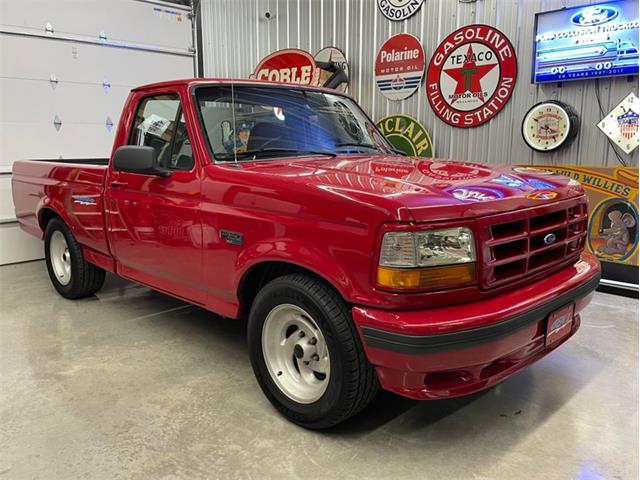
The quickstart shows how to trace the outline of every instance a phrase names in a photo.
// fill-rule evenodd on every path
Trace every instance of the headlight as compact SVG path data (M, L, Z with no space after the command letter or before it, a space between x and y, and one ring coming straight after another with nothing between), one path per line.
M387 232L383 238L381 248L377 279L380 286L400 289L411 288L428 288L441 287L453 284L469 283L475 279L475 263L476 257L473 233L468 227L457 227L444 229L408 232Z
M473 233L469 228L460 227L439 230L411 232L387 232L383 238L379 265L383 266L396 267L425 267L475 262L475 251Z

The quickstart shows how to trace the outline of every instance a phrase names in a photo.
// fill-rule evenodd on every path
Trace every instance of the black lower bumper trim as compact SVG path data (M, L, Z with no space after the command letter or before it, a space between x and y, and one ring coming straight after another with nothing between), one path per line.
M410 335L382 330L365 326L362 327L363 335L368 346L401 353L416 355L437 353L473 347L492 342L512 334L524 327L544 319L552 312L571 302L583 297L595 290L599 284L600 276L598 275L586 283L542 305L521 314L498 323L477 328L446 333L423 336Z

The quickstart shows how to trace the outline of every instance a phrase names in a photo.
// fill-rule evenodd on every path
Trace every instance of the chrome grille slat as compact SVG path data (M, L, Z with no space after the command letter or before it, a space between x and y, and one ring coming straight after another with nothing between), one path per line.
M531 230L530 235L536 235L550 231L551 231L562 228L567 226L567 221L555 224L546 227L542 227L537 229Z
M520 240L527 239L528 237L527 233L522 234L509 237L503 238L505 239L491 240L487 241L487 245L492 247L495 246L501 245L507 243L514 242Z
M483 248L481 261L483 262L480 283L483 289L488 289L515 282L524 281L532 274L538 274L546 269L552 269L577 258L584 247L588 220L586 199L579 198L533 208L484 218L479 223ZM545 237L550 234L555 234L555 241L546 245Z

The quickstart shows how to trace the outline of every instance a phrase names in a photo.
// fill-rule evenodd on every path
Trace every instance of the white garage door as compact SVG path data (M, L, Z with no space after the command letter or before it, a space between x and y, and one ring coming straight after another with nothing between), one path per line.
M131 89L145 83L194 76L194 51L190 9L170 3L145 0L96 0L92 1L0 0L0 265L43 257L41 241L21 232L15 220L11 195L11 167L14 160L23 159L108 157L123 104Z

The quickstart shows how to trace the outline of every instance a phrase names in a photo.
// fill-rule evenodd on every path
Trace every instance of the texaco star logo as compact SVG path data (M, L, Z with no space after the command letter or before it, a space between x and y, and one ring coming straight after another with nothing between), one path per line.
M497 66L497 62L488 64L478 65L475 59L479 56L473 51L473 47L470 43L468 49L464 57L464 63L462 67L444 69L444 72L456 82L455 91L449 97L451 105L462 99L458 104L464 103L467 98L472 100L466 103L483 103L486 93L483 89L480 81ZM492 56L487 53L486 57Z
M427 96L432 109L443 121L453 126L465 128L478 126L488 121L500 111L509 99L514 89L517 71L517 62L513 47L507 38L499 31L489 25L469 25L450 34L439 46L433 56L427 71Z

